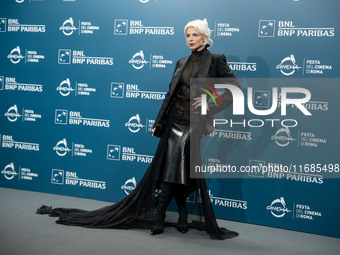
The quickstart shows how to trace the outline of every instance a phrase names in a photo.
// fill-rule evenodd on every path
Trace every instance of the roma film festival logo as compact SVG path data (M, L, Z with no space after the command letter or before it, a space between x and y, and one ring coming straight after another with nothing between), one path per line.
M274 20L260 20L259 22L258 33L258 37L274 37L275 35L275 25L276 21Z
M143 68L145 64L147 64L150 62L145 60L144 52L141 49L141 51L136 53L136 54L133 55L132 59L129 60L129 63L132 64L133 67L138 70Z
M72 17L70 17L70 18L64 21L62 25L62 26L58 29L62 31L64 35L69 36L73 34L77 29L78 31L78 35L83 34L94 34L94 31L99 31L100 29L100 27L96 25L92 24L92 22L88 21L80 21L79 19L78 27L76 27ZM74 2L76 0L70 0Z
M64 21L62 25L62 26L58 29L62 31L64 35L69 36L73 34L73 32L77 30L78 28L74 26L74 22L71 16L70 18Z
M270 211L273 216L277 218L281 218L285 216L286 213L292 212L293 211L286 208L286 203L283 197L279 198L281 199L275 199L275 200L271 202L272 203L265 208Z
M64 156L69 152L72 150L68 148L66 139L64 138L65 139L60 140L53 149L59 156Z
M70 95L71 92L76 90L71 87L71 83L68 77L67 79L61 82L59 86L58 86L56 90L60 92L59 93L63 96L67 96Z
M296 140L291 136L290 131L288 127L283 127L276 131L276 132L271 138L271 140L275 140L275 142L278 146L283 147L285 147L289 145L291 141L292 142Z
M128 195L135 189L137 185L135 177L131 177L133 178L127 180L124 184L124 185L121 186L121 189L125 191L124 192Z
M220 97L215 89L211 86L207 84L200 82L201 85L203 85L203 87L200 87L200 90L204 91L206 94L202 94L201 96L202 100L201 99L202 105L202 115L206 115L207 113L207 104L208 100L207 99L207 93L208 94L214 103L216 107L217 105L217 103L215 97L212 95L215 94L220 103L221 107L222 106L222 102ZM206 89L210 89L210 91L208 90Z
M6 116L7 118L10 122L14 122L18 120L17 119L21 117L22 115L19 114L18 111L17 105L12 105L14 106L11 106L5 114L5 118Z
M291 54L291 55L283 59L280 64L279 63L276 67L277 70L280 70L281 73L286 76L290 76L294 74L296 70L298 70L302 68L297 65L296 60L293 54Z
M7 180L11 180L19 173L15 172L15 168L13 163L11 163L6 166L5 167L1 172Z
M8 57L13 64L18 64L21 60L25 58L26 57L21 55L21 51L19 46L17 46L17 47L13 49L7 57L7 59Z
M139 0L139 2L143 3L147 3L151 0ZM156 1L157 1L158 0L156 0Z
M140 129L145 127L145 125L141 124L141 119L139 114L135 114L137 115L131 117L127 123L125 125L132 133L136 133L140 131Z

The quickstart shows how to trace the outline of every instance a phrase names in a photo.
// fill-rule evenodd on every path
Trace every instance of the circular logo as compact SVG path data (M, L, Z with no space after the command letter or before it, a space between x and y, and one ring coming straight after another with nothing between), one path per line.
M74 31L78 29L78 28L75 27L74 24L72 17L71 17L65 21L64 21L63 25L58 29L60 30L67 36L68 36L72 35Z
M20 62L20 60L24 58L25 57L21 55L21 51L18 45L17 47L13 49L7 57L8 57L13 64L16 64Z
M141 51L135 54L134 55L130 61L129 59L129 63L132 64L133 67L138 70L139 69L143 69L141 68L145 67L143 66L149 62L144 59L144 54L142 50Z
M273 140L275 140L275 142L278 146L283 147L285 147L289 145L291 141L297 140L291 137L289 129L286 127L278 130L271 138Z
M130 118L129 121L125 124L131 132L135 133L139 132L141 128L145 127L145 125L142 125L140 121L140 117L139 114L136 114L136 115Z
M282 196L280 199L276 199L269 205L268 205L266 209L271 211L271 214L275 217L280 218L284 216L287 213L291 212L291 210L289 210L286 208L286 204L284 199Z
M300 69L303 67L299 67L296 63L296 61L294 55L290 55L290 56L283 59L280 64L276 66L276 69L280 70L283 75L288 76L292 75L294 74L296 70Z
M72 90L73 91L75 90L71 87L70 80L68 78L66 80L62 81L57 89L62 96L68 96Z
M10 164L9 164L3 169L5 170L2 170L1 174L4 174L4 176L7 180L11 180L17 175L19 174L15 172L14 164L12 163Z
M55 147L53 148L59 156L65 156L67 153L68 152L72 150L67 147L67 142L65 138L63 140L59 141Z
M126 194L129 195L131 191L133 191L136 187L137 186L136 182L135 177L132 178L126 181L124 185L121 186L121 190L122 188Z
M16 105L15 105L11 107L10 107L6 113L5 114L5 115L8 119L10 122L14 122L20 117L22 116L18 113L18 109Z

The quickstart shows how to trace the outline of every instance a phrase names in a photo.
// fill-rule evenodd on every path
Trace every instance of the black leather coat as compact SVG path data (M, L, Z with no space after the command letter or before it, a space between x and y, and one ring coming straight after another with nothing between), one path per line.
M232 80L234 85L240 86L235 76L227 64L225 55L221 54L212 53L206 49L202 56L199 68L198 74L198 78L228 78L229 81ZM190 57L188 56L177 61L175 69L169 86L169 90L166 95L154 124L155 129L162 130L163 120L165 119L167 111L169 108L177 92L177 86L185 66L188 61ZM208 115L202 117L207 124L205 135L211 132L213 128L212 125L212 120L215 114L220 111L224 109L232 104L232 98L228 90L221 96L222 104L224 106L216 106L213 104L209 104L209 108ZM156 136L161 136L162 132L160 131Z

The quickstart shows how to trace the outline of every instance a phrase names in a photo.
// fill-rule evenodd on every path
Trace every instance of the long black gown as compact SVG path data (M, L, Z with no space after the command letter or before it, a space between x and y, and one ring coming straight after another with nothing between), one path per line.
M160 195L161 187L164 177L164 170L167 154L167 142L174 123L181 124L186 124L187 120L181 113L178 119L178 109L182 110L188 106L184 104L178 104L186 94L185 83L188 83L188 74L192 77L196 77L201 54L193 52L191 56L191 60L184 71L184 77L180 77L183 84L182 89L179 89L179 99L171 108L168 115L165 120L165 127L153 159L142 179L133 191L126 197L115 204L92 211L87 211L78 209L58 208L53 209L48 206L42 206L37 211L38 214L46 214L60 218L55 222L59 224L87 227L90 228L105 228L128 229L135 228L150 229L153 223L153 219ZM189 227L195 229L206 231L212 239L225 239L235 237L239 233L222 228L219 228L210 201L209 194L204 177L200 178L192 179L186 184L185 197L195 194L194 203L190 203L189 213L193 212L188 219ZM195 147L199 149L201 137L195 138ZM166 220L164 226L174 226L177 224Z

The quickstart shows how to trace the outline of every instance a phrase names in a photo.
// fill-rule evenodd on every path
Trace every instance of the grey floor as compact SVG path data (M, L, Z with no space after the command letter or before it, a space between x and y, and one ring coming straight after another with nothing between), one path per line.
M56 207L73 207L91 210L110 204L105 202L34 192L11 189L0 188L0 200L1 206L0 217L1 221L0 228L0 255L18 254L31 255L46 255L63 254L67 255L86 254L98 255L103 254L112 254L133 255L148 254L171 255L180 254L191 255L204 254L208 255L227 254L267 255L288 254L324 255L333 254L340 254L340 243L339 239L249 224L227 221L219 221L220 225L240 232L240 237L221 241L209 239L206 233L192 230L185 234L178 233L176 229L168 228L162 235L152 236L145 230L137 230L91 229L54 224L55 219L44 215L35 215L35 209L42 204L52 205Z

